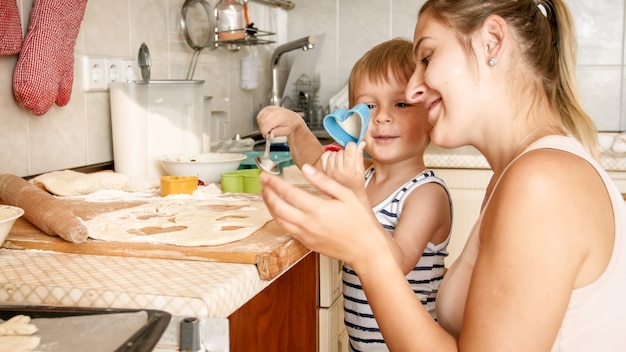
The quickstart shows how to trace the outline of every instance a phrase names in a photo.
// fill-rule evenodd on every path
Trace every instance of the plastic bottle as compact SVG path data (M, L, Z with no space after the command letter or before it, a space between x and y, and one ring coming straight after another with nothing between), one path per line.
M240 85L241 89L246 90L253 90L258 88L259 82L259 78L260 64L257 50L255 46L251 46L248 55L241 59L241 78Z
M216 24L219 40L230 40L245 39L245 20L243 6L238 0L221 0L215 5Z

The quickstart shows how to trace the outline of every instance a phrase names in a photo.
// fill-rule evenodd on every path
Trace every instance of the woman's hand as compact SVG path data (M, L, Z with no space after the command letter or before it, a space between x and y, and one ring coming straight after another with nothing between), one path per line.
M380 252L381 247L388 246L385 236L389 236L378 226L370 208L364 206L353 192L330 178L310 165L303 165L302 170L307 180L329 197L320 197L290 184L278 177L263 173L261 179L263 187L261 193L266 204L275 221L288 232L310 249L344 261L358 270L359 264L366 264L368 259Z

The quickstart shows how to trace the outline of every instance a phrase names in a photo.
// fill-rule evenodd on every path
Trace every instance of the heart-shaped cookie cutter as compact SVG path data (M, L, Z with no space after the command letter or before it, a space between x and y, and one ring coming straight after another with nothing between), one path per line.
M370 117L370 111L368 106L364 104L358 104L348 110L339 108L323 118L323 124L324 128L335 141L343 147L345 147L347 143L352 142L358 143L362 141L368 128Z

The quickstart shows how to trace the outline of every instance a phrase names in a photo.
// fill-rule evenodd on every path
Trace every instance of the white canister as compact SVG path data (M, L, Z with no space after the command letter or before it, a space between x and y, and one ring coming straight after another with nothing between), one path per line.
M163 80L150 82L140 81L111 83L110 88L114 166L115 171L135 178L157 178L166 174L158 159L165 155L185 153L199 153L203 152L204 116L202 89L204 81L186 80Z

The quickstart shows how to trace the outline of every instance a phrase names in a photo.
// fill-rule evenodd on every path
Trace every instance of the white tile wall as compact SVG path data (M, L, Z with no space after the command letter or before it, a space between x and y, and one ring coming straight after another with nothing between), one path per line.
M12 92L12 76L17 56L0 56L0 172L26 176L54 170L112 161L112 150L109 99L108 92L82 92L80 65L75 63L74 90L69 104L64 108L54 107L44 116L36 117L15 104ZM356 59L378 42L395 37L411 38L418 9L424 0L292 0L296 5L294 9L287 11L250 2L250 17L258 28L277 32L276 40L281 43L308 35L325 33L324 45L315 49L322 51L318 65L321 80L320 101L324 102L346 83L350 68ZM192 53L180 32L179 15L183 0L89 0L75 49L75 56L88 55L135 58L140 44L144 42L149 46L153 62L152 77L166 79L184 79ZM596 120L600 130L626 131L626 100L623 56L626 52L624 41L624 0L598 0L594 1L568 0L578 29L580 89L584 105ZM213 96L212 109L227 112L231 123L229 134L250 132L255 129L254 117L259 108L266 104L269 94L269 57L277 44L258 46L262 69L260 87L254 91L244 91L239 88L240 59L248 53L247 47L235 53L219 49L203 51L194 79L205 79L204 94ZM22 28L26 29L33 0L17 0L22 14ZM282 75L285 76L294 55L306 55L306 52L290 52L281 59Z

